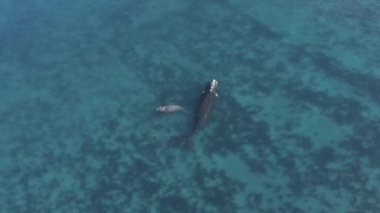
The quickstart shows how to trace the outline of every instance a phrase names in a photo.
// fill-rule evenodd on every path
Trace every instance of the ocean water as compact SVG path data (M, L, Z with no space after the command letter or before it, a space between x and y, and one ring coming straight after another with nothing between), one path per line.
M340 212L345 213L380 212L380 2L376 0L303 1L253 0L175 0L53 1L1 0L0 8L0 212L61 212L204 213ZM203 89L213 78L219 81L217 102L208 120L192 138L192 147L182 148L172 138L190 131ZM156 113L154 107L173 103L185 107L190 113Z

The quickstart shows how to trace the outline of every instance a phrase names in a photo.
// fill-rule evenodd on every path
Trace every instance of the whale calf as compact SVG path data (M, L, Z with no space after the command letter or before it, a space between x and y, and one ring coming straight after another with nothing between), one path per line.
M187 112L187 110L182 107L182 106L174 104L168 104L170 105L165 105L156 107L155 110L155 111L160 112L165 112L163 113L172 112L176 112L180 111Z

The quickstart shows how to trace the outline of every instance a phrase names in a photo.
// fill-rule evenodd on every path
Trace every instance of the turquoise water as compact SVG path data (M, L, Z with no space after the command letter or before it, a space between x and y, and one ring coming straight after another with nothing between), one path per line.
M178 0L108 1L24 1L2 0L0 4L0 148L0 212L153 212L217 213L286 212L380 212L380 4L378 0L304 1L249 0L193 1ZM172 137L189 132L203 88L214 78L219 81L219 95L214 109L207 122L192 138L193 147L185 149L168 142ZM179 104L190 112L160 114L154 111L155 107L169 103Z

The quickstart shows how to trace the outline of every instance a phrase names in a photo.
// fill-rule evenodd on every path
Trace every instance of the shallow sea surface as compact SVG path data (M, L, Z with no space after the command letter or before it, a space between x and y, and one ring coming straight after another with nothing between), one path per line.
M380 212L380 2L376 0L307 1L303 0L278 1L274 0L175 0L53 1L1 0L0 8L0 212L92 212L213 213L294 212ZM182 148L172 137L190 132L203 89L213 78L219 81L217 102L208 120L192 138L192 146ZM155 107L171 103L182 105L188 112L160 114L154 111Z

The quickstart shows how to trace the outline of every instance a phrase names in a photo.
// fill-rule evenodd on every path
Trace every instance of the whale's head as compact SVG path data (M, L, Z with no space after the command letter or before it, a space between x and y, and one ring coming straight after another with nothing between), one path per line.
M166 112L167 108L166 106L159 106L155 108L155 111L160 112Z
M214 79L210 82L209 88L209 92L212 93L216 94L217 93L218 81Z

